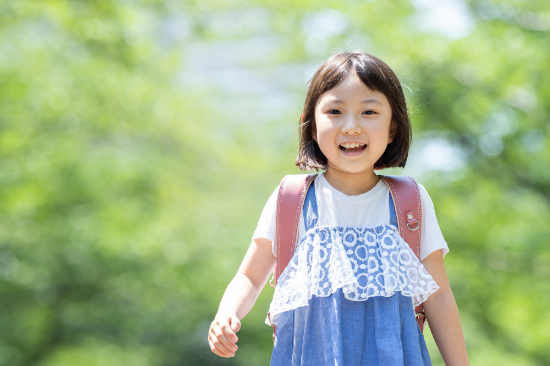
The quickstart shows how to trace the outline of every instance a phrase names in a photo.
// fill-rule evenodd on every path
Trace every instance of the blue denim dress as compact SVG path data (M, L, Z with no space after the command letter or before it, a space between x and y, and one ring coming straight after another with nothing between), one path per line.
M280 277L274 298L281 309L291 308L276 315L277 333L271 361L271 366L375 366L425 366L431 363L424 339L415 318L413 305L424 300L439 288L418 261L408 246L398 238L397 223L393 202L390 194L390 224L373 228L319 227L317 223L318 215L315 188L312 183L307 194L303 210L306 237L300 241L293 259ZM347 255L342 262L338 259L337 248L342 248ZM279 291L285 299L276 300L279 284L284 288Z

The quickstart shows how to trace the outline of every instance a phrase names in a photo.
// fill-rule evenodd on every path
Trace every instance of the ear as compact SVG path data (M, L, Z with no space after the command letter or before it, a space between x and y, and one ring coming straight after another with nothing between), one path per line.
M393 141L396 134L397 129L397 125L395 121L393 120L392 119L390 126L388 141L388 145L389 144Z

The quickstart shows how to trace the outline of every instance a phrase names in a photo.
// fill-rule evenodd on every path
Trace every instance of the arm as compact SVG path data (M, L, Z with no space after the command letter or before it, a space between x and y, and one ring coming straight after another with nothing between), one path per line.
M266 282L276 263L276 258L272 252L272 242L268 239L261 238L253 240L249 248L237 273L226 289L217 314L209 329L208 339L212 352L222 357L233 357L237 348L236 343L238 339L235 333L240 329L240 320L246 316L253 306Z
M445 269L442 255L440 250L436 250L427 256L422 263L440 288L423 303L424 308L432 334L444 361L447 366L461 365L469 365L468 355L460 322L459 314L455 299L449 284Z

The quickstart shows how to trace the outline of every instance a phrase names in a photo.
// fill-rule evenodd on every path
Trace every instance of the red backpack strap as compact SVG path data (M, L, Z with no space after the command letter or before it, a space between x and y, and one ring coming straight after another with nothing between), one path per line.
M274 272L273 282L270 285L275 286L280 276L290 261L294 254L299 228L299 221L306 194L312 182L317 175L315 174L300 174L296 175L288 175L284 177L280 184L277 204L276 227L277 263Z
M411 177L397 176L388 176L380 175L380 177L388 187L394 203L398 224L398 229L401 236L408 244L420 261L421 226L422 218L422 208L419 188L415 180ZM415 315L422 332L426 321L425 314L421 303L415 309Z
M299 230L299 219L307 192L310 186L317 174L301 174L297 175L288 175L283 178L279 187L276 218L276 231L277 261L272 280L271 285L275 287L279 277L290 261L294 253ZM276 329L276 325L272 324L273 328L273 341L275 341ZM268 312L268 318L271 324L270 314Z

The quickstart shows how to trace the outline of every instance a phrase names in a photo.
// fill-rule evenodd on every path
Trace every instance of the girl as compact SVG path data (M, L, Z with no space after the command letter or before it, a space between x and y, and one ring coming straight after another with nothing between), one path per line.
M414 254L406 264L401 253L410 249L400 237L395 225L395 213L388 189L375 173L377 169L405 166L412 137L410 122L401 85L393 71L381 60L367 53L338 53L320 66L310 82L300 125L300 146L296 164L303 170L325 170L317 175L307 194L299 225L299 238L294 256L279 278L270 308L270 319L277 329L271 365L431 365L424 339L416 321L412 304L423 302L430 328L446 365L469 365L457 307L446 276L443 257L449 250L438 226L433 205L424 188L420 186L422 209L421 263ZM276 263L277 248L274 237L278 187L270 197L262 213L250 247L235 277L228 286L208 335L211 351L222 357L233 357L238 348L236 332L240 330L240 320L249 312L266 282ZM390 266L400 280L397 288L380 279L381 273L387 271Z

